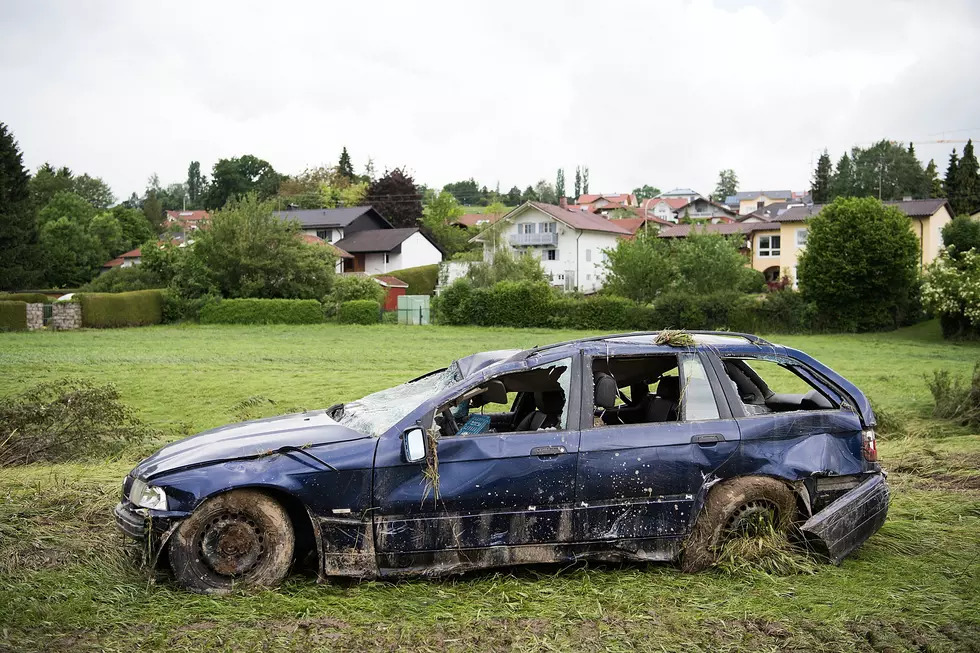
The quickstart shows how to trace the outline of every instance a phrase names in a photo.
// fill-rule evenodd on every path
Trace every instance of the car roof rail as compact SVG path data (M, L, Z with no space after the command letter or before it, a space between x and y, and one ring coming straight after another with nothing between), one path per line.
M575 343L596 342L621 338L651 336L658 336L663 331L638 331L623 333L601 335L554 343L547 345L532 347L519 355L520 359L525 359L539 352ZM695 335L710 335L743 338L753 345L766 346L774 346L769 341L752 334L737 332L701 330L684 330L684 333Z

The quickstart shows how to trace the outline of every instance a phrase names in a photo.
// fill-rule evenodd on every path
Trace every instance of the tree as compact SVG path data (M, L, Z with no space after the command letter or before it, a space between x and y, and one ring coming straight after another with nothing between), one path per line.
M376 178L375 166L373 158L369 157L365 166L365 173L361 180L369 184L375 180Z
M188 208L195 209L202 208L207 191L207 180L205 176L201 174L199 161L192 161L189 165L186 186L188 204Z
M185 183L172 183L161 189L156 190L156 194L164 210L174 210L179 211L184 210L187 205L188 192Z
M557 196L554 188L543 179L542 179L537 182L534 189L535 193L541 202L549 204L557 204Z
M943 186L942 181L939 179L937 167L934 160L930 160L925 170L925 178L928 185L928 197L933 198L940 198L944 197Z
M818 160L811 185L811 193L812 201L817 204L824 204L830 200L831 189L830 188L833 172L832 164L827 150L825 149Z
M69 192L73 191L73 183L74 177L72 171L67 166L56 170L51 164L46 162L38 170L30 180L29 185L31 197L35 208L39 210L48 204L57 192Z
M110 188L100 177L92 177L87 174L83 174L74 178L72 185L72 190L91 204L97 209L106 209L110 206L115 203L115 197Z
M515 206L521 203L521 192L518 186L513 186L507 193L503 198L506 204L510 206Z
M944 186L945 196L952 204L955 197L958 201L958 191L957 187L959 160L955 147L950 156L948 165L944 180Z
M724 169L719 172L719 179L714 192L712 195L712 199L717 202L725 202L728 197L736 194L738 187L738 179L733 169Z
M582 177L581 170L580 166L576 166L575 172L574 185L574 192L576 201L581 195L582 181Z
M156 190L150 189L147 193L142 206L142 211L147 221L153 229L158 232L162 230L164 222L164 210L161 201L158 199Z
M830 327L851 331L867 331L893 329L902 324L910 312L917 284L919 257L919 243L911 228L910 218L894 207L885 207L877 198L839 198L808 220L809 231L806 249L800 254L798 265L799 283L805 299L814 302L817 313Z
M300 226L296 221L282 220L274 216L275 202L260 201L255 193L251 193L238 200L232 200L225 208L214 212L208 229L198 232L194 245L175 255L171 285L181 296L192 297L214 294L229 298L254 297L260 298L321 299L330 291L334 279L335 259L329 248L316 244L308 244L300 238ZM154 269L167 267L157 263L167 255L155 255Z
M582 173L582 194L589 194L589 170L588 166L583 166Z
M539 201L539 198L535 190L532 186L528 186L523 193L521 197L521 202L534 201Z
M277 194L282 177L268 162L251 155L246 155L237 158L221 159L214 165L212 172L212 181L207 193L206 207L210 209L221 208L231 199L255 192L260 200L269 199Z
M421 200L421 195L415 185L413 178L400 168L395 168L369 185L365 198L365 202L377 210L396 227L416 227L423 215Z
M36 212L31 199L30 175L23 165L22 154L16 141L6 125L0 121L0 289L16 289L31 285L38 281L37 268L39 249Z
M853 162L849 154L845 153L837 163L836 170L831 182L831 190L829 199L833 200L839 197L849 197L855 195Z
M971 138L964 148L962 156L956 169L955 180L955 199L951 197L951 204L955 214L971 215L980 209L980 170Z
M980 253L980 221L973 220L967 215L961 215L956 217L942 228L942 238L944 246L949 250L952 258L957 259L964 253L972 249L977 249Z
M677 270L671 257L671 245L667 239L660 238L655 234L641 232L632 240L619 240L616 247L606 251L606 259L603 265L608 272L604 285L604 291L642 303L650 303L674 284L677 279Z
M155 239L156 235L153 228L141 210L119 205L109 210L120 226L123 245L123 251L131 250L151 240Z
M659 188L646 184L633 190L633 193L639 202L658 196L662 192Z
M476 288L490 287L501 281L519 281L542 282L548 280L538 258L527 252L515 256L508 247L495 252L491 261L481 261L473 263L467 271L467 278Z
M472 178L447 184L443 187L443 191L450 192L460 205L478 205L483 197L476 181Z
M451 193L444 190L432 201L426 205L422 221L423 225L446 252L448 257L469 248L469 239L474 235L467 229L460 226L456 222L465 212Z
M693 294L702 295L725 290L732 290L738 286L746 260L739 250L739 245L733 240L718 233L709 233L695 227L691 231L687 238L682 239L674 248L674 260L677 272L678 288Z
M355 175L349 154L345 146L344 146L338 162L337 171L339 175L351 181L355 181Z
M566 197L565 190L565 183L564 170L560 167L557 172L555 188L555 194L558 201Z
M107 220L101 221L94 232L90 229L97 210L82 197L72 192L59 191L38 214L38 223L40 227L40 243L43 254L46 282L56 287L78 286L89 281L106 261L110 250L98 240L97 236L116 235L110 224L106 225ZM112 247L119 243L111 243Z
M854 178L853 195L860 197L875 197L883 201L899 200L906 196L922 197L926 187L924 170L914 154L914 149L910 151L891 141L882 140L867 148L856 147L852 149L851 157L854 169Z

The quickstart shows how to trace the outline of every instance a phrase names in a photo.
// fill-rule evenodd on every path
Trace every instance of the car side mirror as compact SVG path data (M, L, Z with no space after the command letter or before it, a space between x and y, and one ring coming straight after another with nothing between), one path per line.
M407 462L418 462L424 460L426 455L425 446L425 433L421 427L414 427L405 431L403 435L403 453Z

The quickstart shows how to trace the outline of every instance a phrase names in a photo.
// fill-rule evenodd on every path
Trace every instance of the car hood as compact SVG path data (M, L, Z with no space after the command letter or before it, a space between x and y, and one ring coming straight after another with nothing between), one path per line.
M132 472L132 476L146 480L162 474L186 468L234 459L254 457L286 448L300 448L369 438L369 436L341 425L329 417L324 410L319 410L227 425L212 429L168 445L142 461Z

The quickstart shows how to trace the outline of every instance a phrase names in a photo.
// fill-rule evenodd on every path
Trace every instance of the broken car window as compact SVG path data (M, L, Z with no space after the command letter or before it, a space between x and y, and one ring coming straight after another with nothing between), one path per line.
M828 396L808 380L792 365L787 362L749 357L721 359L729 382L736 391L746 415L753 415L803 410L827 410L837 408L837 400Z
M571 369L571 359L567 358L541 366L492 378L458 395L436 411L435 421L444 437L467 436L496 433L532 431L548 429L563 430L567 427Z
M458 367L454 362L450 367L441 372L371 394L361 399L345 404L339 423L358 432L375 437L379 436L393 426L421 404L461 380Z

